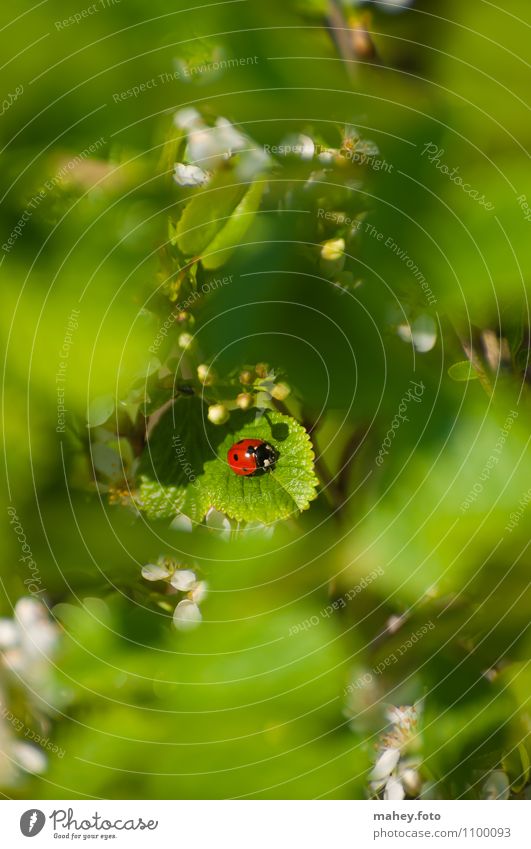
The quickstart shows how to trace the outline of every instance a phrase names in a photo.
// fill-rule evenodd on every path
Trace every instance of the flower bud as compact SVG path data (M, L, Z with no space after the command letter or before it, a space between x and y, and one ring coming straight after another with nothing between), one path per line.
M240 393L236 399L236 404L240 409L245 410L252 406L253 402L253 396L249 393Z
M251 383L253 379L253 376L250 370L245 370L241 372L239 376L239 380L243 385L247 385Z
M268 371L269 371L269 367L267 363L256 363L255 369L257 376L262 379L267 377Z
M290 395L291 391L290 387L287 383L283 382L278 382L273 388L271 392L272 397L277 400L282 401L286 399Z
M341 259L343 256L345 248L345 243L344 239L340 238L326 241L322 244L321 253L322 260L333 261Z
M409 796L418 796L422 790L422 780L418 769L411 767L407 767L402 771L400 776L404 789Z
M213 385L214 380L214 372L208 365L204 364L200 364L197 368L197 373L199 381L205 386Z
M215 404L208 407L208 418L213 424L218 425L224 424L228 420L229 416L229 412L224 404Z
M178 339L178 344L181 349L186 350L192 345L193 340L193 336L188 333L181 333Z

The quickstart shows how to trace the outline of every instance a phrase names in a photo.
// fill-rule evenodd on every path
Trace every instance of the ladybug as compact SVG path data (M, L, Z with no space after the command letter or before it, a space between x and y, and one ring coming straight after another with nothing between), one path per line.
M264 441L259 439L242 439L234 444L229 450L227 454L227 460L230 467L235 474L242 476L250 476L262 470L270 470L274 467L277 457L276 453L272 446Z

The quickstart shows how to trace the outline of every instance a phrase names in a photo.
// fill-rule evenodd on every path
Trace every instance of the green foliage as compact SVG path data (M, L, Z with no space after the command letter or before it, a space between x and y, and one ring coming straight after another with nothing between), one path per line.
M238 521L255 521L268 524L292 516L308 508L310 501L316 497L317 479L313 470L314 456L308 433L292 418L272 410L259 415L256 410L234 412L226 425L216 427L208 421L206 405L198 398L179 399L163 415L154 429L140 461L139 472L142 479L138 504L152 517L169 517L179 510L199 522L209 508L213 507ZM249 477L237 476L228 466L227 453L232 444L242 439L254 437L271 443L279 457L273 470Z
M44 775L21 774L8 784L9 742L25 740L0 717L7 755L0 766L3 795L20 797L215 798L364 798L370 791L369 768L389 726L386 707L419 704L420 748L414 751L422 781L435 797L485 797L485 776L499 773L513 798L530 796L530 698L529 398L531 339L528 291L530 200L525 196L530 138L523 59L528 52L528 1L514 0L510 8L448 0L441 21L427 0L416 0L400 15L377 3L282 2L193 4L137 0L114 4L60 30L65 3L49 0L21 17L3 3L4 92L23 91L2 116L2 226L0 334L5 347L3 439L8 515L2 540L2 616L11 620L16 601L32 593L44 601L60 624L59 648L44 683L58 689L60 710L42 717L1 651L0 690L6 706L65 747L65 759L49 757ZM246 435L268 440L279 455L274 470L245 479L228 469L227 449ZM186 634L172 617L182 601L198 627ZM168 580L150 579L142 565L176 563ZM451 177L453 172L494 206L488 209ZM197 182L175 179L177 167L200 171Z

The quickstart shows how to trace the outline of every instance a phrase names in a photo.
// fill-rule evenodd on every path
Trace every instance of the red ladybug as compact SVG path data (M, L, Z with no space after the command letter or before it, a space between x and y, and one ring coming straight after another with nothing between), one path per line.
M270 470L274 467L277 457L275 451L271 445L260 439L242 439L234 444L229 450L227 454L227 460L230 467L235 474L242 476L249 476L254 474L260 470Z

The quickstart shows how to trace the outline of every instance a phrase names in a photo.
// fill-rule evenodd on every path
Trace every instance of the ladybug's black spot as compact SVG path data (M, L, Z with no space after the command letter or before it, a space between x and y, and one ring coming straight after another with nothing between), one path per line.
M239 458L237 454L234 454L233 457L234 460L237 461L238 461Z

